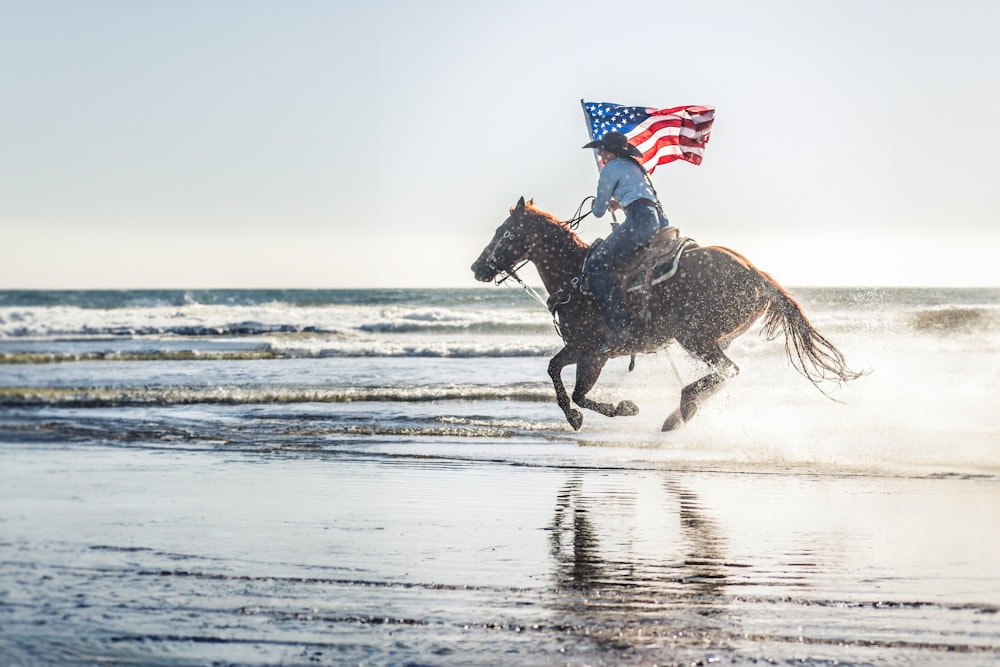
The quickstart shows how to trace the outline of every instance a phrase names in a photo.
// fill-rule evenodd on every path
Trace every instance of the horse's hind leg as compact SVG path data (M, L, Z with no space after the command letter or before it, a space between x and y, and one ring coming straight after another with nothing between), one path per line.
M667 431L678 428L693 417L702 403L719 390L725 381L734 377L739 373L738 367L725 355L717 341L709 344L696 346L682 342L685 349L707 363L710 369L708 374L682 388L680 406L668 416L660 430Z

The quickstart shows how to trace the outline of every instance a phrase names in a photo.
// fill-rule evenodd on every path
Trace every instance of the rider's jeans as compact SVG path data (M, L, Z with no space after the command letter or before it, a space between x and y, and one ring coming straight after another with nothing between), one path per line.
M612 331L620 331L629 325L629 317L624 301L624 296L619 289L617 276L612 276L613 272L619 271L640 252L648 247L651 238L660 229L670 224L653 205L636 204L629 207L625 221L617 227L612 232L587 259L584 265L584 271L605 322Z

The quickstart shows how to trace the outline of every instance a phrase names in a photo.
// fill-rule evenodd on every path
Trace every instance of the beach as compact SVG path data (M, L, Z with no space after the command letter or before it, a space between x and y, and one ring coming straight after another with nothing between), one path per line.
M677 350L609 364L595 394L637 401L639 416L613 419L586 412L579 432L565 424L544 370L559 342L547 313L517 290L283 292L0 293L0 664L239 665L752 665L1000 665L1000 427L994 390L1000 375L1000 290L794 290L814 322L866 376L826 398L787 365L781 345L749 332L729 350L743 372L680 431L660 434L659 426L698 367Z

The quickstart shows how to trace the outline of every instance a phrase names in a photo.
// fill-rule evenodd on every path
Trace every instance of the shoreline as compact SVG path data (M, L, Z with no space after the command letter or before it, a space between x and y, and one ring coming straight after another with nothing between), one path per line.
M340 664L344 662L395 664L688 664L698 660L735 664L802 659L847 664L892 660L925 664L979 664L1000 659L1000 536L988 529L1000 520L1000 483L975 479L834 477L803 475L515 465L486 460L456 461L429 456L401 459L286 451L171 450L98 443L43 446L0 442L0 572L2 576L0 657L28 662L188 664L212 659L253 664Z

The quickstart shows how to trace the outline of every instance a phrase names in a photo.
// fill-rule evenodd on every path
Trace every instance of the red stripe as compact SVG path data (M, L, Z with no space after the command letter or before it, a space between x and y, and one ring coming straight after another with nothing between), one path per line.
M700 141L706 142L710 134L710 129L713 121L697 124L687 119L682 119L674 116L673 118L655 122L643 131L629 136L631 143L636 144L641 144L650 139L653 135L662 130L676 127L678 132L682 127L698 133ZM690 140L689 138L679 134L683 140Z
M714 120L714 108L710 107L675 107L677 108L663 110L647 109L647 113L650 117L659 116L673 116L677 118L684 118L697 125L711 124ZM693 118L699 116L700 120Z
M667 144L674 145L704 147L708 140L705 136L694 138L681 135L670 135L662 136L655 138L655 145ZM636 146L644 143L643 141L632 140L629 142ZM651 137L647 137L647 141Z
M649 172L652 173L657 166L678 160L682 160L697 165L701 164L703 160L703 156L693 153L686 153L683 155L667 155L659 156L654 164L649 164L647 160L643 160L644 164Z
M709 114L714 113L714 107L710 106L692 105L687 105L664 109L646 109L646 113L651 116L654 115L673 115L685 111L691 114Z
M685 137L670 136L672 137L660 137L648 150L644 151L644 159L662 150L679 150L684 151L691 148L704 149L706 146L706 140L696 140Z
M658 142L653 149L643 154L642 161L651 174L656 166L678 160L683 160L696 165L700 164L703 160L703 156L697 152L685 150L686 146L679 146L676 144L664 142ZM704 144L691 144L686 147L704 148Z
M662 128L671 127L685 128L696 132L703 133L709 131L714 121L710 120L699 123L694 122L692 119L673 117L673 119L668 119L658 120L652 123L648 126L650 131L657 131Z
M662 152L670 154L679 153L686 153L698 150L703 151L705 147L703 144L690 144L684 145L660 143L656 145L653 149L647 151L643 154L643 158L647 159Z

